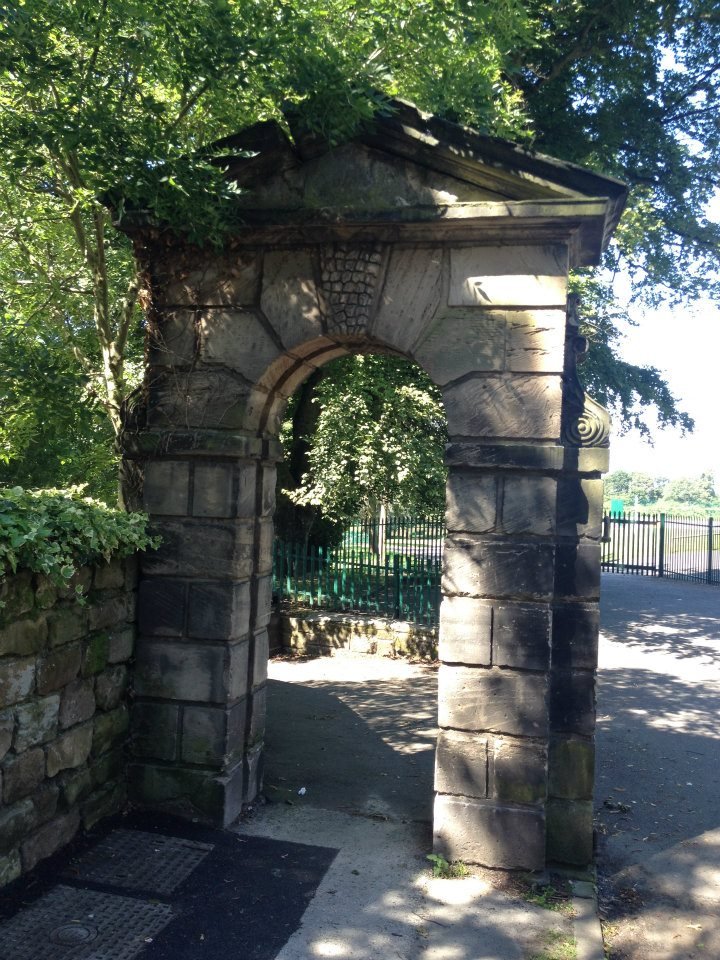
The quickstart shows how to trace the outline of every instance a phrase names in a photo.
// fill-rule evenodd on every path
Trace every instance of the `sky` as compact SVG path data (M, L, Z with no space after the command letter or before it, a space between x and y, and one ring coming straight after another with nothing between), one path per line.
M616 429L611 437L610 469L645 473L670 478L693 476L709 471L714 474L716 483L720 488L720 304L702 301L691 306L632 314L638 326L626 328L619 354L630 362L656 367L663 372L672 392L679 400L680 409L695 419L695 430L683 437L678 429L660 430L650 416L647 420L652 429L654 445L650 445L634 430L623 436ZM720 222L720 192L706 210L709 219Z
M682 410L695 419L694 433L682 436L680 430L672 428L660 430L654 422L652 427L654 446L649 445L635 430L623 436L613 431L610 450L610 469L644 472L669 478L698 475L709 470L720 484L720 306L705 302L692 306L634 316L639 326L628 327L621 349L621 356L630 362L657 367L662 371Z

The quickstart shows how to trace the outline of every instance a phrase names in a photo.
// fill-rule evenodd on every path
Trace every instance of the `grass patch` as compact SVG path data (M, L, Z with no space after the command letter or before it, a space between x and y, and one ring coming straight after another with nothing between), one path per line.
M461 861L450 862L440 855L436 854L428 854L426 858L432 863L432 873L433 877L448 879L451 878L460 878L467 877L470 873L468 867Z
M557 878L551 883L533 883L522 892L522 897L528 902L548 910L559 913L567 917L573 916L571 892L569 884L561 878Z
M545 934L543 947L540 952L534 953L527 958L527 960L576 960L577 956L576 942L573 936L557 931L549 931Z

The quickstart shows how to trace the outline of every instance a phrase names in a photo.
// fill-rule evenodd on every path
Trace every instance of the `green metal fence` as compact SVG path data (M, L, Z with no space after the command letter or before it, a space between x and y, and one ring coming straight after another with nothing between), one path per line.
M345 530L341 545L330 549L276 539L274 544L273 583L274 597L279 603L335 611L354 611L437 627L439 611L442 543L445 535L444 516L427 518L389 517L384 520L356 521Z
M610 513L604 517L603 531L602 570L662 577L715 584L720 584L720 523L717 519L692 516L671 516L664 514L642 514Z

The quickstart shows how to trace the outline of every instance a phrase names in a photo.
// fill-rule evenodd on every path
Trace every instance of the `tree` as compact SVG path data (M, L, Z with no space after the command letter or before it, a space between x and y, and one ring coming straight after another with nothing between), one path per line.
M111 426L102 408L89 393L88 384L73 358L51 328L31 335L24 325L14 323L12 317L6 316L0 328L0 409L4 414L0 420L0 484L8 486L67 487L87 483L99 497L109 502L117 495L117 474Z
M706 472L697 477L683 477L668 482L663 489L663 499L683 504L694 505L705 507L710 506L716 498L713 474Z
M629 498L630 494L630 487L632 480L632 475L626 471L618 470L608 474L605 478L604 491L606 498Z
M639 411L651 405L657 408L660 423L692 427L691 419L679 412L672 394L656 370L629 365L617 360L619 306L612 294L612 279L621 273L631 278L633 301L652 308L663 302L677 304L704 294L720 297L720 224L708 221L706 208L718 186L720 159L720 16L715 0L672 0L663 4L634 0L529 1L526 6L533 22L531 47L514 51L517 83L533 121L536 147L618 177L631 184L630 202L605 258L603 275L575 280L585 299L586 333L593 343L583 376L599 400L616 409L625 422L645 430Z
M661 423L690 426L658 371L616 360L618 311L607 278L622 269L631 273L637 298L649 304L718 291L718 225L708 222L703 210L716 185L720 143L718 96L720 21L714 0L672 0L664 5L635 0L497 0L481 4L447 0L182 0L151 4L136 0L21 0L0 8L0 200L5 215L0 230L0 305L32 335L49 329L80 368L88 394L104 407L115 433L120 429L122 401L132 385L141 285L127 240L112 230L112 216L139 204L200 242L219 242L232 223L234 189L205 145L256 120L279 116L289 102L312 128L337 141L349 135L394 93L416 100L422 107L631 181L631 203L606 260L606 277L575 279L586 300L585 327L594 345L584 374L590 387L626 421L642 427L641 409L656 405Z
M328 364L326 374L315 385L312 400L318 411L314 429L305 453L306 468L298 486L284 493L296 504L321 508L323 515L336 520L345 520L366 512L373 516L381 506L411 513L436 513L444 508L445 471L443 465L444 446L447 440L446 420L439 392L422 370L399 358L379 355L361 355L339 359ZM293 439L289 427L284 438L292 461Z
M667 482L666 478L653 476L642 472L638 472L631 475L631 481L629 489L629 496L640 504L647 505L655 502L662 496L662 492Z
M165 0L161 5L134 0L23 0L1 8L0 29L0 200L5 216L0 232L0 304L33 335L50 327L80 368L93 397L104 407L115 434L121 429L121 405L132 384L127 361L132 356L132 332L140 321L138 299L142 287L127 239L112 230L112 218L129 205L148 207L159 219L188 232L191 239L217 243L232 220L233 188L204 146L257 120L280 115L286 102L302 112L309 126L340 140L387 101L381 89L423 94L441 68L443 88L452 100L472 105L500 130L511 134L521 113L518 94L502 76L504 49L525 21L521 5L509 0L483 11L482 30L459 0L441 0L419 5L409 0L351 3L346 0Z

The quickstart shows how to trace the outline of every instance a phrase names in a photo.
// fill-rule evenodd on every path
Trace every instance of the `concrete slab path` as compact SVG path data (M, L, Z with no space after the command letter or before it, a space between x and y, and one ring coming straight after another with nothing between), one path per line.
M499 888L500 878L486 872L460 879L434 879L430 871L433 764L436 733L437 673L434 666L342 652L334 656L301 661L276 659L270 665L265 790L271 802L238 827L239 833L339 849L299 927L276 960L310 960L332 956L346 960L541 960L563 957L574 937L571 917L536 905Z

